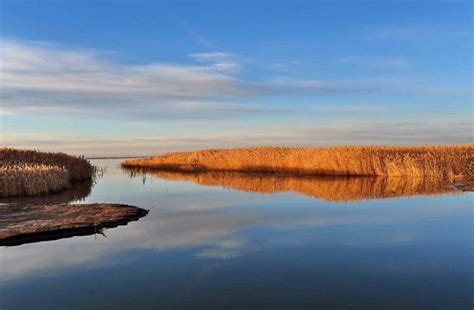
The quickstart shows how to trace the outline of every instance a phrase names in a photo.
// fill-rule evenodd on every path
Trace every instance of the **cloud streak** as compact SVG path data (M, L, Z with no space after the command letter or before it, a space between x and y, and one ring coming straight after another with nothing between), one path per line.
M374 68L399 69L404 69L411 68L412 64L405 58L400 56L393 56L389 57L387 56L383 57L371 56L347 56L337 60L341 63L345 64L362 66L366 66Z
M241 65L236 61L237 56L231 53L219 52L209 52L207 53L195 53L188 55L197 62L211 66L218 72L233 73L240 71Z
M255 96L258 92L257 88L238 80L227 73L236 69L237 64L220 61L211 61L211 59L221 58L225 55L213 55L197 54L193 56L201 60L200 64L192 65L153 63L145 65L123 65L106 62L94 53L63 50L47 45L32 45L9 41L2 41L2 72L1 76L2 94L2 108L6 110L40 110L49 108L68 111L85 110L89 112L106 108L120 109L141 106L150 110L168 110L177 114L188 101L209 100Z
M380 79L336 80L299 79L284 77L276 77L261 81L247 81L237 78L236 74L242 67L235 54L222 52L195 53L188 55L197 63L185 64L155 63L135 65L126 65L113 62L105 56L111 56L92 51L62 49L50 44L35 44L4 40L0 42L2 52L1 63L1 90L2 112L54 112L100 114L105 118L108 112L116 116L121 114L130 117L141 117L145 115L160 117L201 117L207 114L213 117L221 112L225 116L231 114L247 114L260 110L272 113L279 110L269 105L249 104L249 100L256 101L260 96L277 95L290 96L328 94L379 93L427 93L448 94L465 93L469 91L463 88L442 87L417 83L405 83L398 81ZM376 58L375 64L385 66L398 67L407 65L408 61L401 58ZM374 62L370 59L349 57L340 61L349 63Z

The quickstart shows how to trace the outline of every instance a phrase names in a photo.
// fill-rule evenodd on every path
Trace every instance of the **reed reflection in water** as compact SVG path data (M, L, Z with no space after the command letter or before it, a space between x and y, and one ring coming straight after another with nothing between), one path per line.
M85 200L91 193L93 187L96 181L90 180L85 180L72 183L72 188L65 190L61 191L57 193L46 195L17 197L1 198L0 203L23 203L46 204L53 204L77 202L81 202Z
M428 177L342 177L320 176L296 176L265 173L232 172L222 171L196 172L175 172L152 169L126 169L132 177L140 177L144 178L148 175L167 180L188 181L207 186L219 186L232 189L251 192L266 193L291 192L329 201L353 201L365 199L371 199L390 198L404 196L455 194L460 192L448 186L449 182L440 178Z

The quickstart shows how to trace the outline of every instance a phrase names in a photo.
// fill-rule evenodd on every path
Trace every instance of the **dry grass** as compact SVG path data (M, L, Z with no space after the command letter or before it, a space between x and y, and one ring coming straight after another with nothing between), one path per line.
M311 175L354 176L414 176L418 177L431 176L441 177L448 180L465 179L471 179L474 174L474 145L457 145L453 146L346 146L311 148L256 147L255 148L218 149L189 152L170 153L160 156L148 158L127 160L122 163L122 167L143 167L177 171L218 171L261 172L271 172L283 174Z
M12 148L0 148L0 197L25 196L33 196L57 192L71 187L71 182L82 180L91 179L94 174L94 168L85 158L72 156L62 153L48 153L36 151L11 149Z
M455 194L459 192L448 186L448 182L436 177L424 177L420 178L412 177L345 177L323 176L304 176L278 175L266 173L255 173L220 171L196 172L186 172L164 171L153 169L130 169L131 176L139 176L145 174L168 180L190 181L204 186L218 186L243 191L263 193L292 192L320 199L332 201L353 201L365 199L371 199L390 198L404 196Z

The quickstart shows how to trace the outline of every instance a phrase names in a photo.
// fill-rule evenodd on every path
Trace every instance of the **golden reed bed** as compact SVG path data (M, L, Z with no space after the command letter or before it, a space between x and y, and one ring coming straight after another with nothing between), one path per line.
M169 180L188 181L207 186L218 186L243 191L265 193L292 192L310 197L332 201L353 201L367 199L391 198L395 197L421 195L433 195L456 194L461 192L449 186L448 182L436 177L346 177L324 176L304 176L278 175L266 173L254 173L221 171L189 172L164 171L153 169L127 168L132 176L150 175L159 178Z
M25 196L33 196L57 192L71 187L71 182L90 179L93 177L95 169L87 160L81 157L76 157L61 153L49 153L27 150L21 150L9 148L0 148L0 197Z
M155 157L127 160L122 163L122 167L142 167L185 172L196 171L227 171L250 172L270 172L282 174L310 175L353 176L413 176L417 177L434 176L449 180L466 179L472 179L474 174L474 145L437 146L345 146L310 148L258 147L252 148L214 149L191 152L177 152Z

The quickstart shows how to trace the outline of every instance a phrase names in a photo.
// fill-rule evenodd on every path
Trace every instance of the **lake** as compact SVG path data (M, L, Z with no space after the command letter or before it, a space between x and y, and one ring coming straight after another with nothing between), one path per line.
M339 309L472 309L474 283L473 194L460 192L425 181L401 179L335 178L294 178L286 176L221 173L183 174L167 172L133 172L122 170L118 160L92 160L94 165L106 168L103 176L91 187L80 183L75 190L37 199L44 201L109 202L130 204L151 210L147 216L127 225L106 230L104 235L98 234L0 248L0 309Z

